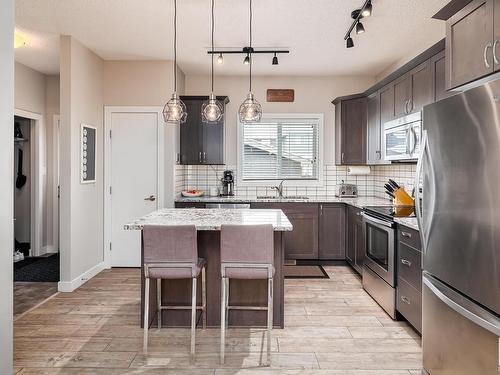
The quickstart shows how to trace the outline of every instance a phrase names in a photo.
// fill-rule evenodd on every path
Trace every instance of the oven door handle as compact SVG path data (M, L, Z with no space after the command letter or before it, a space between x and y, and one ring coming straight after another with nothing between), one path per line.
M367 213L362 212L361 214L363 218L367 221L370 221L377 224L382 225L386 227L392 228L393 226L392 222L389 222L375 218L366 214Z

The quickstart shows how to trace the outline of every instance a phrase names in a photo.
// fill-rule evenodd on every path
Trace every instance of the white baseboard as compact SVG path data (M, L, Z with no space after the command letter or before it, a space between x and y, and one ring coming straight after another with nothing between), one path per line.
M71 281L60 281L58 284L58 292L71 292L75 290L106 268L105 264L106 263L102 262L83 273L79 276Z
M54 247L56 246L50 245L46 245L48 246L43 246L41 249L40 255L42 255L50 253L56 253L59 251Z

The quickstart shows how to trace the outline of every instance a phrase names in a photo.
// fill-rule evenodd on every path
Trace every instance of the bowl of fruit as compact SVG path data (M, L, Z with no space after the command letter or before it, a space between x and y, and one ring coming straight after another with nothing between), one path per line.
M186 197L190 197L192 198L196 197L200 197L204 195L204 191L196 189L189 189L191 190L183 191L181 192L182 196Z

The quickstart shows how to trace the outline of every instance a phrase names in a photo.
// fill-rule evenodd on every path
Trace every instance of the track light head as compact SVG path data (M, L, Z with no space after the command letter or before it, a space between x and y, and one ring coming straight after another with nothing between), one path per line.
M351 36L349 36L346 41L346 48L350 48L354 47L353 38L352 40Z
M220 53L217 59L217 63L219 64L223 64L223 60L224 61L222 53Z
M273 58L272 61L272 65L277 65L279 64L277 54L275 53Z
M361 12L362 17L367 17L371 16L372 12L372 5L371 0L369 0L365 8L363 9L362 14Z
M251 64L250 63L250 56L251 55L247 54L243 62L245 65Z
M365 32L365 31L364 27L362 23L358 21L356 25L356 34L361 34Z

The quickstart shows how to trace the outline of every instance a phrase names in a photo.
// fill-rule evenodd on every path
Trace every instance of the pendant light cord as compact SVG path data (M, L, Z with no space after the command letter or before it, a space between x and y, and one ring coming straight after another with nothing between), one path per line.
M250 36L250 50L252 47L252 16L253 18L252 9L252 0L249 0L250 10L249 8L250 20L249 26ZM252 92L252 54L250 51L249 74L249 84L250 92Z
M173 66L174 72L174 93L176 93L177 75L177 65L176 61L177 57L177 0L174 0L174 68Z
M212 7L211 12L212 10L211 19L212 24L211 35L211 45L212 49L211 60L211 92L213 95L214 89L214 57L213 59L214 53L214 6L215 0L212 0Z

